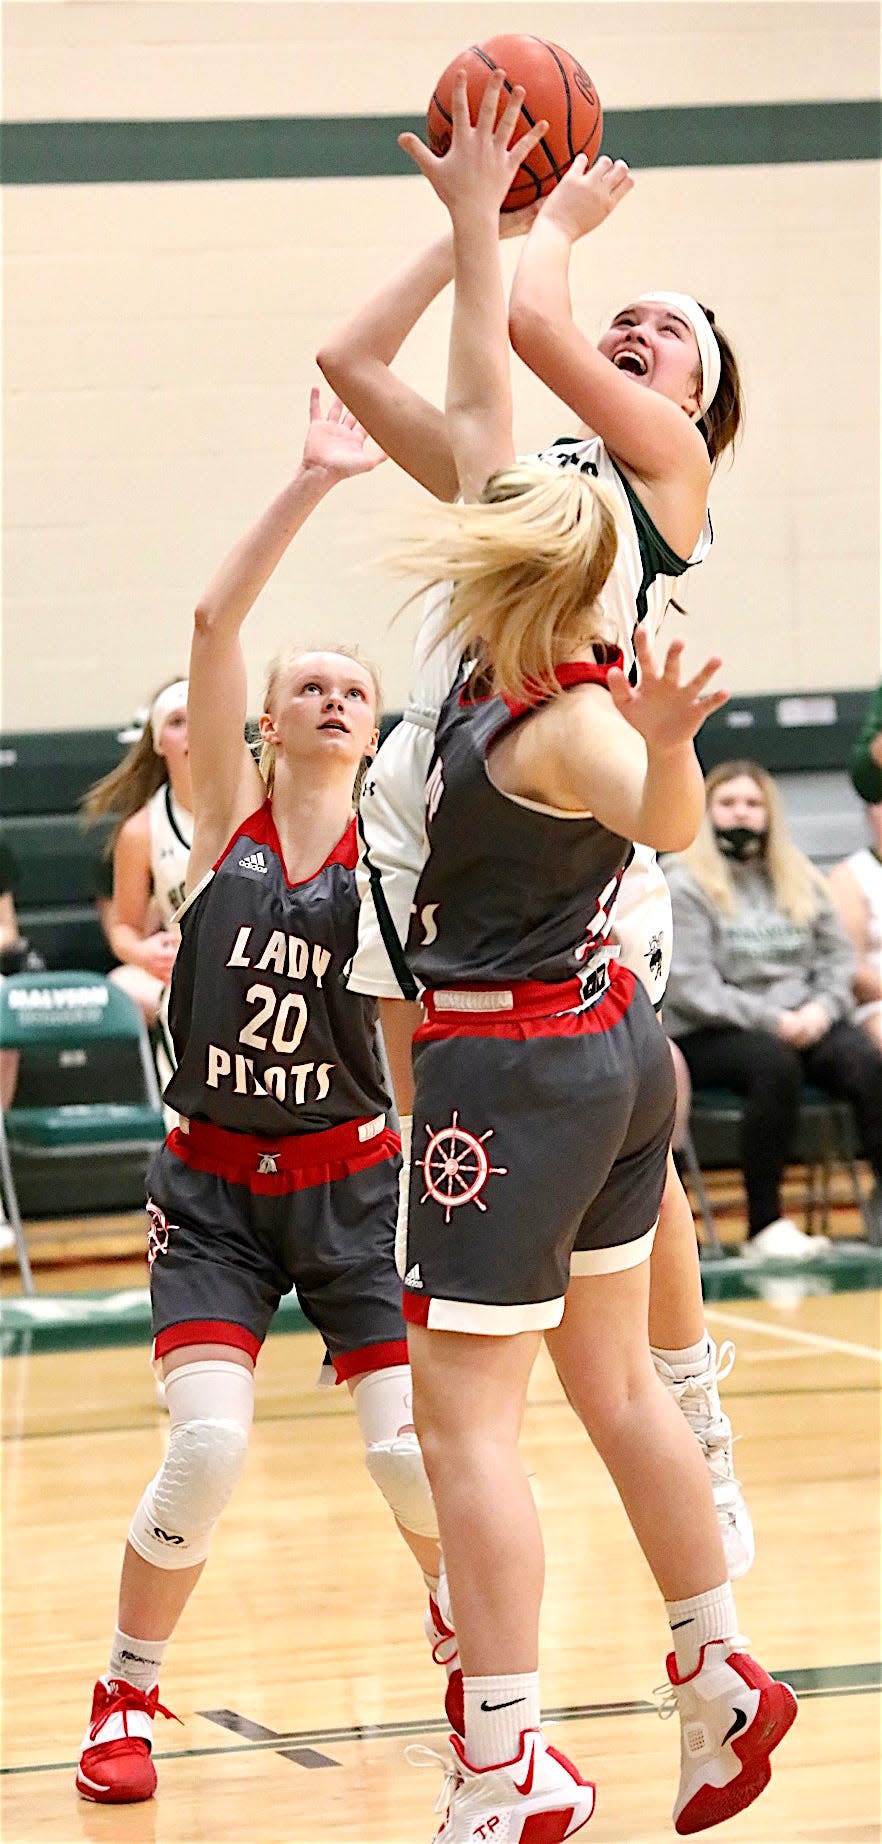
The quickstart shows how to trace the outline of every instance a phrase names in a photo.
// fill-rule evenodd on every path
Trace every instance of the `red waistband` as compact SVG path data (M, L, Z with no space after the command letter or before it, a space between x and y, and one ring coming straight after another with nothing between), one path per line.
M585 982L579 977L556 983L534 982L515 982L505 986L468 985L424 991L421 996L428 1024L442 1023L456 1019L483 1018L488 1021L544 1017L577 1010L586 1003ZM600 996L608 983L607 971L590 994L590 1000Z
M532 1037L581 1036L604 1032L614 1027L627 1011L634 993L635 975L613 960L597 976L552 984L521 982L505 988L469 987L435 990L421 994L426 1018L413 1037L415 1045L456 1037L507 1037L520 1040Z
M223 1129L211 1123L192 1120L171 1131L166 1142L169 1150L192 1169L208 1172L229 1181L245 1184L255 1193L279 1194L334 1179L392 1157L400 1149L400 1138L387 1126L385 1114L373 1118L348 1122L336 1127L313 1133L281 1135L276 1139Z

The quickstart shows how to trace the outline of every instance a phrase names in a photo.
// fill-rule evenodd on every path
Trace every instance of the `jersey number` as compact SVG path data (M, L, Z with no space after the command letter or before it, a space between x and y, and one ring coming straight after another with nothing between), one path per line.
M280 999L273 989L257 982L246 993L246 1003L257 1006L254 1017L243 1026L239 1033L239 1041L259 1051L267 1050L268 1036L260 1034L261 1028L268 1025L273 1013L277 1011L271 1037L272 1046L278 1053L293 1053L299 1047L308 1026L308 1007L301 994L288 993ZM289 1023L292 1032L288 1036Z

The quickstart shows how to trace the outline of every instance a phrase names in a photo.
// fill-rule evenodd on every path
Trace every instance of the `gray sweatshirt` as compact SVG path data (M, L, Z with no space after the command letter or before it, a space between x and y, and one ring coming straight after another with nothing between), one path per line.
M777 905L764 870L748 863L730 865L737 903L733 915L721 914L683 864L671 859L665 866L673 904L673 957L663 1014L665 1030L674 1039L705 1028L733 1026L774 1030L779 1014L816 1000L826 1007L832 1024L853 1015L852 979L856 962L855 952L830 899L820 891L814 919L806 924L795 924Z

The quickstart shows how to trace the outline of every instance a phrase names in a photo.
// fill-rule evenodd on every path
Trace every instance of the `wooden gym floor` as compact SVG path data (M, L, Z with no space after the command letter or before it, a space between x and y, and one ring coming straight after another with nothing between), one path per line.
M443 1748L442 1683L422 1634L423 1585L365 1471L350 1402L342 1391L313 1389L322 1347L312 1332L270 1338L259 1362L257 1419L244 1477L219 1529L208 1567L167 1654L161 1694L185 1725L157 1721L158 1798L139 1807L96 1808L77 1799L72 1776L94 1679L106 1666L122 1543L132 1509L163 1453L164 1423L143 1347L29 1351L6 1357L4 1388L4 1702L2 1838L12 1844L429 1844L441 1774L414 1770L403 1757L409 1740ZM774 1759L773 1783L757 1804L718 1832L733 1844L866 1844L880 1837L879 1292L829 1291L821 1272L707 1309L714 1337L736 1339L739 1361L723 1392L740 1438L736 1455L758 1531L757 1563L737 1589L740 1622L762 1661L801 1692L800 1719ZM544 1353L534 1372L523 1443L546 1533L548 1571L540 1660L548 1734L599 1787L596 1813L584 1835L599 1844L657 1844L674 1836L669 1812L677 1780L677 1724L658 1720L651 1691L663 1678L666 1629L658 1598L609 1481L564 1400ZM117 1262L37 1269L40 1293L136 1283L124 1247Z

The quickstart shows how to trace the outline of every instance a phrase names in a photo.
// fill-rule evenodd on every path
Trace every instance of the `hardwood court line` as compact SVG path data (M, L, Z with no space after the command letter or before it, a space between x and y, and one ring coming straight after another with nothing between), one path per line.
M433 1717L337 1727L275 1734L231 1712L223 1712L247 1727L263 1729L263 1739L223 1745L153 1752L157 1762L231 1755L249 1755L290 1749L313 1753L317 1746L449 1733L449 1725L444 1718ZM785 1672L778 1670L772 1675L791 1684L801 1699L812 1700L849 1695L878 1695L882 1685L882 1663L868 1662L842 1666L802 1668ZM543 1708L543 1721L551 1722L594 1720L645 1714L658 1715L658 1704L643 1698L614 1702ZM0 1767L0 1779L71 1770L77 1766L76 1760ZM214 1720L214 1712L193 1712L204 1719ZM319 1764L313 1761L299 1763L308 1767Z
M723 1326L745 1332L749 1331L761 1333L773 1339L805 1345L812 1348L867 1359L877 1364L882 1363L882 1350L830 1337L823 1334L776 1326L760 1319L727 1312L709 1306L706 1310L706 1317Z

